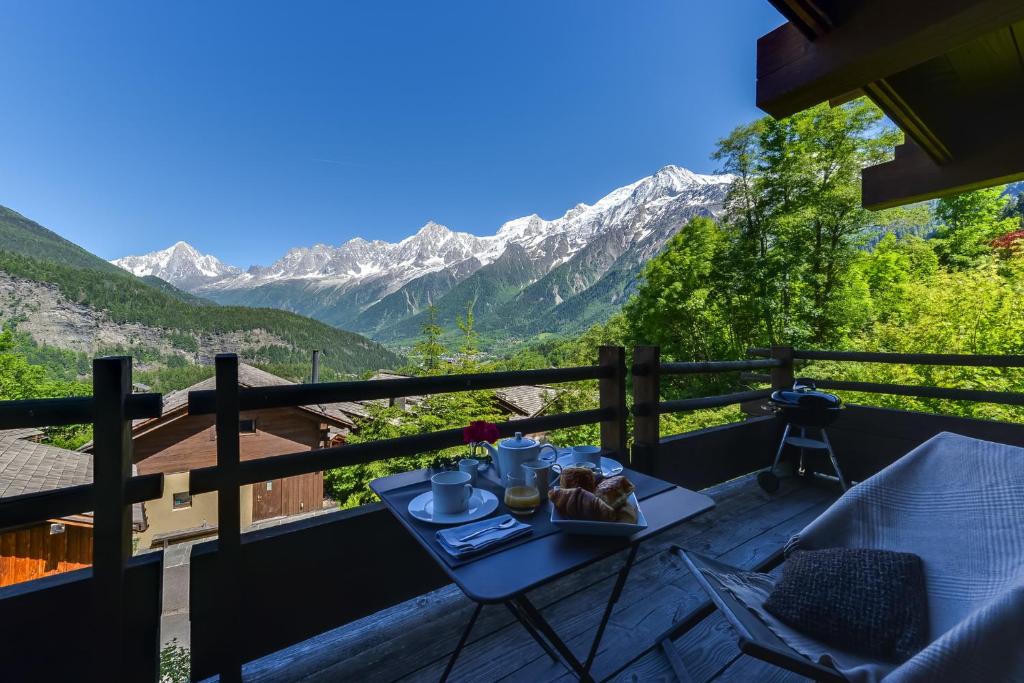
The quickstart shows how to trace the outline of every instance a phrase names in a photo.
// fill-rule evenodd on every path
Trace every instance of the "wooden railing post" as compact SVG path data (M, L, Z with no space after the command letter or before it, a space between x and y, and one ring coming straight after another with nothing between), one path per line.
M770 350L770 357L782 361L783 365L770 369L770 378L772 389L787 389L791 388L794 380L794 365L793 363L794 351L792 346L773 345Z
M602 420L600 427L601 445L602 449L614 452L617 458L623 459L627 458L628 416L626 402L626 369L624 348L615 346L602 346L599 350L599 366L613 369L610 375L599 380L599 401L601 409L615 409L614 418Z
M239 590L239 576L241 565L239 461L240 462L238 358L236 354L218 354L215 359L217 466L219 475L218 496L218 564L221 629L220 636L220 680L224 682L241 681L241 664L238 619L241 602Z
M131 421L127 414L127 401L131 393L131 357L102 357L93 360L93 455L94 479L93 580L96 622L93 635L96 640L93 668L97 680L129 680L135 677L125 670L124 638L126 605L124 586L126 564L132 554L131 537L131 506L127 500L127 484L131 477L132 451Z
M632 383L634 414L634 439L630 462L633 468L646 473L653 472L660 436L660 423L658 404L660 400L660 348L656 346L637 346L634 350L632 368Z

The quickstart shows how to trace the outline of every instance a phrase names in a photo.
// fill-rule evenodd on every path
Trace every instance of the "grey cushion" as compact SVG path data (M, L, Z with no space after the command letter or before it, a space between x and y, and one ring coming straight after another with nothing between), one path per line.
M881 550L834 548L822 550L795 551L786 560L782 575L763 606L768 612L787 624L809 636L857 654L903 662L927 645L928 627L927 600L922 562L918 555Z

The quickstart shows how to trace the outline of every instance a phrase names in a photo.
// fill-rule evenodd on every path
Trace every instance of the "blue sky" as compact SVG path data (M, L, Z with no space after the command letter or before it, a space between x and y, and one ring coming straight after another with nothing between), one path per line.
M48 2L9 0L0 7L0 74L4 103L0 111L0 201L105 258L150 251L182 239L235 265L272 262L290 246L342 242L354 236L394 240L410 234L428 219L478 234L491 234L503 221L534 212L550 219L673 162L703 173L716 170L709 156L717 139L760 113L754 106L755 39L783 22L766 0L725 0L709 3L684 0L496 0L383 2Z

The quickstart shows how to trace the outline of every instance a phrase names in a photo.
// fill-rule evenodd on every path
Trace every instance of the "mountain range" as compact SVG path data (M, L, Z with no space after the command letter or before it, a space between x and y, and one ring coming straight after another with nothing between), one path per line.
M614 190L592 205L578 204L558 218L548 221L535 214L506 222L492 235L478 236L429 221L413 234L396 243L356 238L337 246L321 244L293 248L269 266L252 266L242 271L183 242L150 254L124 257L111 262L138 276L155 276L191 293L224 304L271 307L292 311L387 342L402 343L417 336L429 306L434 305L443 326L448 327L472 305L478 331L516 337L549 331L574 332L606 318L630 296L644 263L693 217L719 214L732 176L702 175L670 164L656 173Z
M134 355L139 369L177 368L210 362L215 354L225 351L237 352L244 360L283 369L299 378L308 371L312 349L322 350L324 369L344 374L401 366L405 359L364 337L287 311L216 305L156 277L131 275L13 210L0 207L0 327L11 328L40 348L53 348L92 356L112 353ZM209 263L200 258L197 267L210 268Z

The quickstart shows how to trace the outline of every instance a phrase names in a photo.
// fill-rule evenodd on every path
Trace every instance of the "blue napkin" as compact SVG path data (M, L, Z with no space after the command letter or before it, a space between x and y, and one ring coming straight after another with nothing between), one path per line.
M480 534L469 540L464 542L457 540L482 529L495 527L512 518L508 513L496 517L482 520L456 527L444 529L437 532L436 536L442 548L454 557L461 557L477 553L485 549L531 533L532 529L530 525L516 520L513 526L502 529L496 529Z

